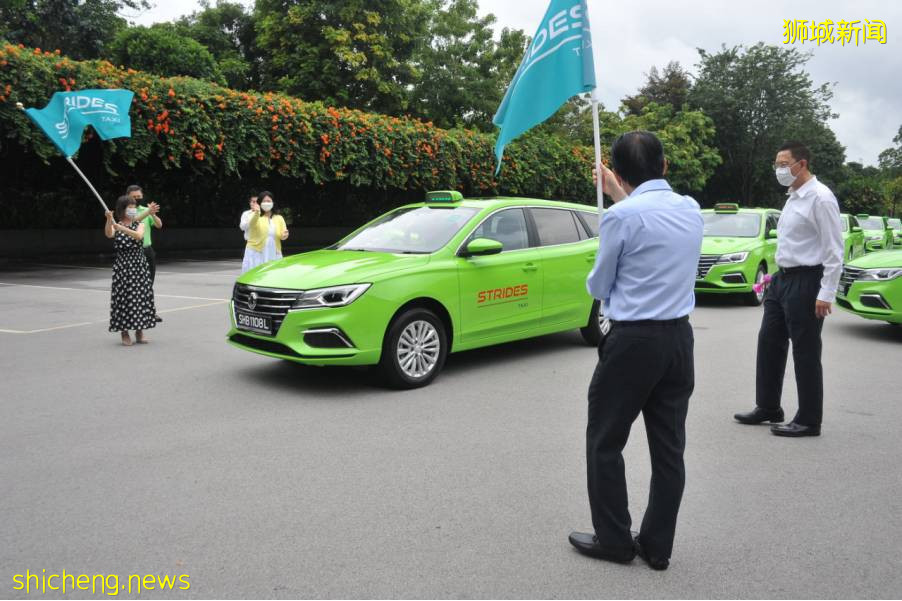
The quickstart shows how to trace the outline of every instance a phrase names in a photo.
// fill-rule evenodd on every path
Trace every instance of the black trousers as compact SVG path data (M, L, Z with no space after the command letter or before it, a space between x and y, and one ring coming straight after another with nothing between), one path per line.
M793 421L802 425L821 426L823 410L823 374L821 360L823 319L816 316L815 306L823 273L823 267L814 267L790 272L779 271L774 277L768 289L764 302L764 312L758 339L756 379L756 404L762 408L775 409L780 407L785 370L790 340L792 347L799 403L798 411Z
M156 257L155 252L152 246L144 246L143 250L146 257L149 268L150 274L151 286L153 286L155 278L156 266Z
M676 322L642 325L648 322L617 323L599 350L600 358L589 388L587 443L588 490L593 524L599 543L616 552L628 552L632 547L631 526L622 453L633 423L641 412L644 418L652 466L652 475L648 504L640 530L643 545L651 555L670 558L672 550L677 518L685 482L685 471L683 459L688 402L694 388L694 337L688 318Z

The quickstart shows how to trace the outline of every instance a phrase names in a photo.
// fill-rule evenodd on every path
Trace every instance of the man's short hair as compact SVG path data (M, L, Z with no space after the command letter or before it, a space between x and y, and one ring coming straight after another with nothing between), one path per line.
M810 167L811 161L811 153L808 147L802 143L797 141L786 141L778 150L778 152L785 151L789 151L793 158L797 161L805 160Z
M129 185L126 190L126 195L130 195L131 193L135 191L139 191L143 192L142 188L138 185L132 184L134 185Z
M660 179L664 177L665 162L663 145L655 135L646 131L631 131L623 134L615 140L611 148L611 157L612 167L622 179L634 188L649 180Z

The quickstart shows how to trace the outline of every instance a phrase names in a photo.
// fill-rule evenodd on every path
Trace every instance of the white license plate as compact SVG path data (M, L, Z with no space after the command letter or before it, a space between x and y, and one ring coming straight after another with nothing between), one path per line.
M236 325L238 329L250 331L263 334L272 335L272 318L270 317L257 315L236 310L235 315Z

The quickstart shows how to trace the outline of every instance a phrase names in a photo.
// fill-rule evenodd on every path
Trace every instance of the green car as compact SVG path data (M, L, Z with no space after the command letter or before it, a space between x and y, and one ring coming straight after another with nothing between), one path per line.
M893 233L887 222L887 218L879 216L872 216L865 214L859 214L857 216L864 233L865 239L865 248L867 252L872 252L890 249L893 247Z
M244 350L310 365L378 365L391 386L413 388L429 384L441 370L448 353L579 328L588 344L597 345L600 334L598 303L586 292L585 280L596 258L599 219L597 208L576 204L520 198L463 199L459 192L429 192L425 202L404 206L382 215L326 249L291 256L248 271L236 281L230 306L229 343Z
M887 218L887 222L890 227L893 231L893 244L894 248L902 248L902 219L898 218Z
M753 306L761 305L765 293L754 291L754 285L763 281L766 275L778 271L775 259L776 247L776 230L780 212L773 209L741 209L735 203L719 203L712 209L701 210L704 221L704 234L695 287L696 293L742 294L746 304Z
M848 214L841 214L843 229L842 233L844 244L844 261L849 261L865 253L864 234L856 216Z
M902 324L902 250L889 250L882 252L869 254L858 258L845 265L838 288L836 300L838 306L848 311L869 319L883 320L891 323Z

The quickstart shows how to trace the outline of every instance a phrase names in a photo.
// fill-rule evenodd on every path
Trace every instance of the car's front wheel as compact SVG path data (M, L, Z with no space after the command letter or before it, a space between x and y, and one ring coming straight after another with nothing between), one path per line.
M589 319L587 325L580 329L580 333L587 345L597 347L601 338L601 323L604 319L600 301L595 299L591 307Z
M763 285L767 272L765 265L761 264L758 268L755 279L755 285L761 285L761 292L755 292L754 290L746 294L745 299L747 305L752 306L759 306L762 304L765 294Z
M441 370L447 357L448 347L447 334L443 322L431 311L424 308L411 308L398 315L389 326L383 345L380 368L388 384L393 387L403 389L411 389L424 386L432 382Z

